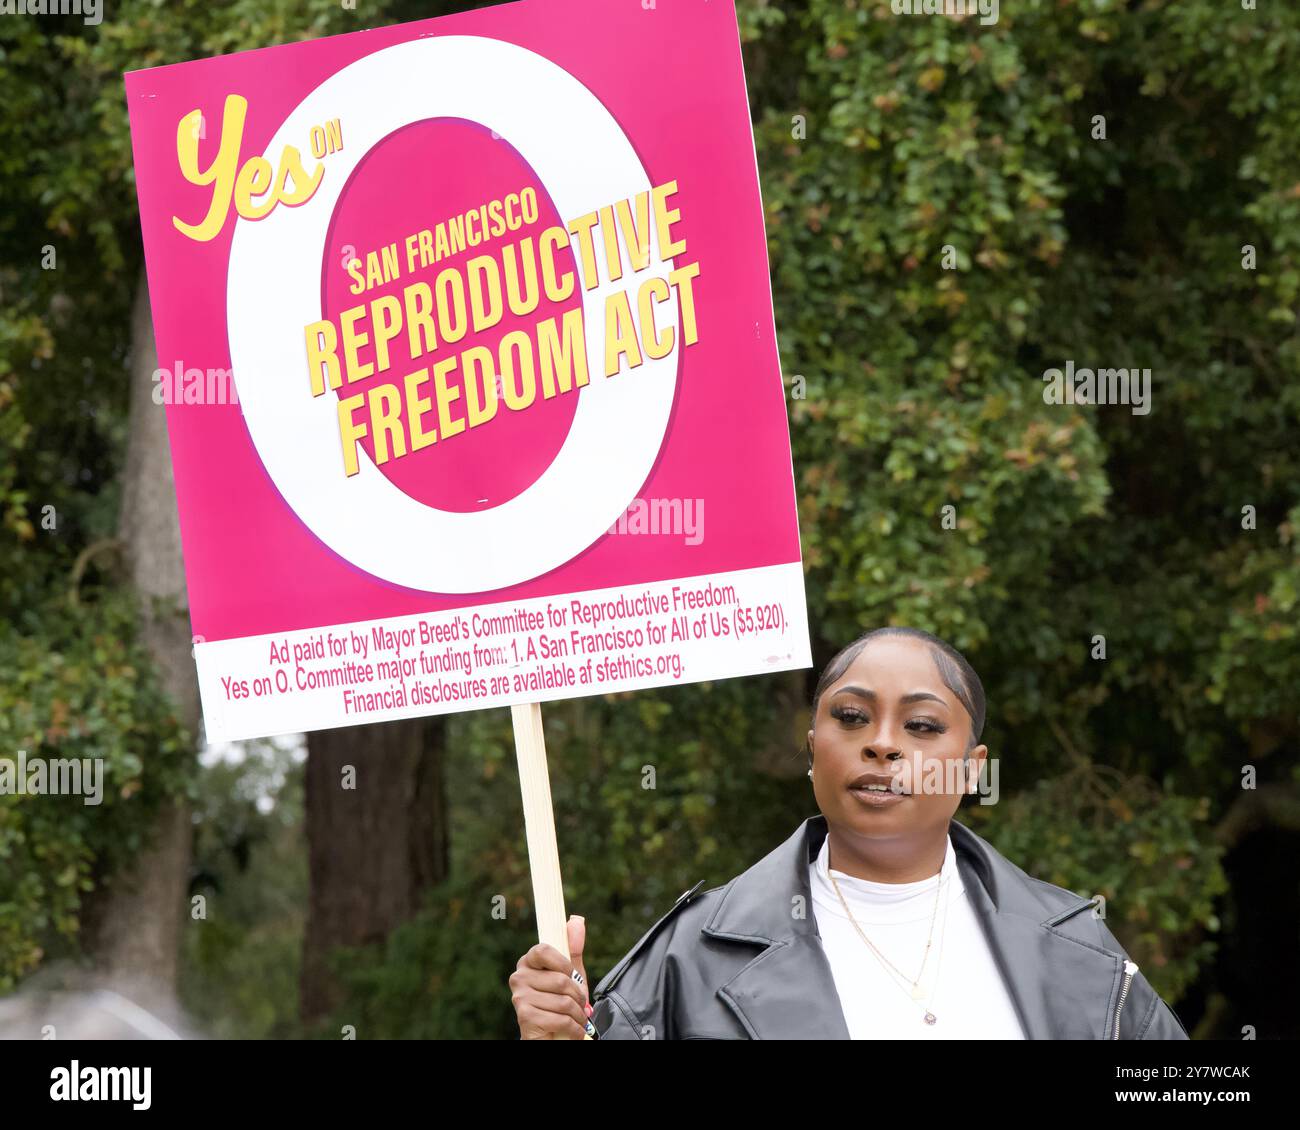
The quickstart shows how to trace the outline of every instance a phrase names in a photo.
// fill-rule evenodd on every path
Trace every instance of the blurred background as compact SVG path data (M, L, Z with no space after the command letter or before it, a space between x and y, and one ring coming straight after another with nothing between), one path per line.
M738 0L767 224L817 666L866 628L901 623L935 631L968 654L989 692L989 752L1000 759L1001 802L957 815L1032 875L1106 900L1107 922L1196 1038L1295 1038L1300 1032L1300 723L1297 718L1300 489L1300 7L1241 0L1003 0L997 22L893 14L887 0ZM0 17L0 757L103 758L104 804L68 797L0 796L0 995L39 1039L39 1010L14 1007L29 994L93 980L166 1016L177 1029L224 1037L515 1037L506 977L536 937L508 710L498 710L209 749L202 740L162 407L152 402L154 358L122 79L124 71L479 7L438 2L116 0L95 27L76 18ZM815 809L801 752L814 671L548 704L545 717L567 909L588 919L587 969L597 979L689 885L720 885L778 845ZM1151 410L1045 403L1042 374L1072 360L1076 366L1151 368ZM362 787L338 789L342 765L360 766Z

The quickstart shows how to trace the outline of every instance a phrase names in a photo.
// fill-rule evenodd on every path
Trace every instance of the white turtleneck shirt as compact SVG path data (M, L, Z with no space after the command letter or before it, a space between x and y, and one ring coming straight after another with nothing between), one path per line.
M950 836L940 874L918 882L895 884L865 881L834 870L839 889L861 931L898 971L889 969L870 949L849 918L828 874L829 836L809 871L815 918L851 1039L1026 1039L1018 1017L963 884ZM911 982L919 975L920 999L913 999ZM933 918L932 944L922 969ZM934 1025L924 1022L927 1011L935 1017Z

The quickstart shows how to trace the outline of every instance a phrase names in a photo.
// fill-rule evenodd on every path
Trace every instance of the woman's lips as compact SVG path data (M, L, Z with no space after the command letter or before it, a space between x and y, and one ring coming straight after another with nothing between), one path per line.
M891 790L869 789L865 787L850 787L849 792L866 806L876 808L886 807L900 803L907 799L908 794Z

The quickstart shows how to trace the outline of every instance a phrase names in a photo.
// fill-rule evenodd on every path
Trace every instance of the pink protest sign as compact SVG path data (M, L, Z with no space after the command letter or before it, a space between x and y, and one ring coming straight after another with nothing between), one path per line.
M773 320L761 203L734 7L723 0L527 0L499 8L127 74L126 86L159 365L154 399L166 407L207 737L224 740L806 667L810 658L789 440Z

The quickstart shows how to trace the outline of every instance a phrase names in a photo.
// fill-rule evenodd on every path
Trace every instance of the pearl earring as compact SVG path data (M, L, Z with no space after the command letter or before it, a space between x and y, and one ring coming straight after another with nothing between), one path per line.
M809 779L812 779L813 775L813 770L810 768L808 771L807 775Z

